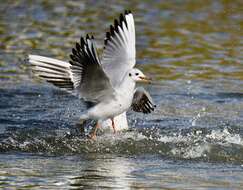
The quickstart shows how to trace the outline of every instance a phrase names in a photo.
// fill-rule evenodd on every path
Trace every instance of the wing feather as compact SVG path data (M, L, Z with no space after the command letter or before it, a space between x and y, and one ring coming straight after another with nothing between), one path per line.
M100 62L96 49L93 36L90 38L87 34L86 38L81 37L80 42L76 44L71 53L69 62L65 62L50 58L34 55L29 55L29 60L33 67L33 71L36 75L57 86L64 89L75 91L83 98L88 101L94 102L98 102L104 99L113 97L115 88L119 85L127 71L134 67L135 63L135 29L133 16L130 11L125 11L125 14L120 14L119 20L115 19L114 24L110 26L110 30L106 34L105 44L103 57L101 62Z
M134 111L139 112L146 113L150 113L154 110L156 106L153 102L152 98L151 97L147 91L145 91L145 89L141 87L137 88L134 94L133 101L131 106Z
M111 81L113 87L115 88L119 85L127 71L133 68L135 64L136 51L135 48L135 29L133 17L132 13L129 11L125 11L125 14L120 14L119 21L116 19L114 20L114 24L110 26L110 30L106 34L104 52L103 57L101 63L105 71L109 77Z
M62 61L55 59L42 56L34 55L29 55L29 62L31 63L31 67L34 75L38 76L38 77L42 78L48 82L51 83L56 86L69 92L72 92L74 88L73 85L72 74L70 69L71 65L67 62Z
M85 40L82 36L79 43L76 44L76 48L72 49L72 54L70 55L71 61L70 60L71 67L71 71L73 76L73 80L75 89L79 92L80 96L84 98L87 101L95 102L99 102L104 99L113 97L114 91L109 79L103 69L100 63L97 52L95 47L93 35L91 38L87 35Z
M29 55L29 61L31 64L33 73L37 76L56 86L78 95L86 101L95 102L99 102L104 99L113 97L114 91L109 79L106 74L103 70L99 60L95 45L93 36L90 38L88 34L85 39L81 36L80 42L76 44L74 49L73 47L70 57L71 60L68 62L64 62L59 60L36 55Z

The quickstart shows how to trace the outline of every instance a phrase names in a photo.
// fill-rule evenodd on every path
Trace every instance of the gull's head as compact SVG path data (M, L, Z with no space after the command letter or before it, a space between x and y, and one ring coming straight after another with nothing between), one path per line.
M128 77L130 77L133 81L138 82L143 82L150 83L151 81L152 80L141 72L143 71L138 70L140 69L135 68L131 69L128 73Z

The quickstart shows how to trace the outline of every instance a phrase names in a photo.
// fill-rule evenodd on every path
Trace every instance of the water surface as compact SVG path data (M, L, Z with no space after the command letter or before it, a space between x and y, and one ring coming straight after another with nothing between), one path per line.
M99 188L122 189L241 189L243 185L243 67L242 9L243 5L241 1L153 1L112 2L78 1L15 0L17 1L2 1L0 7L0 157L0 188L13 189L17 188L30 189L95 189ZM82 101L42 81L33 78L25 60L29 53L44 55L68 61L71 49L80 36L89 33L95 35L100 54L102 51L104 34L111 22L125 9L131 9L135 16L137 40L137 66L155 79L158 83L147 87L157 105L157 109L153 114L147 115L132 112L128 113L130 130L117 134L101 134L95 143L82 137L75 126L78 116L85 108Z

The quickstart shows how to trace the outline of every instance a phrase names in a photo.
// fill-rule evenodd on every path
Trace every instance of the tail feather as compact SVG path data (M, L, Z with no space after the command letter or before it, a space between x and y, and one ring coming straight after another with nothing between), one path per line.
M89 117L87 113L85 113L81 115L79 119L81 121L89 119Z

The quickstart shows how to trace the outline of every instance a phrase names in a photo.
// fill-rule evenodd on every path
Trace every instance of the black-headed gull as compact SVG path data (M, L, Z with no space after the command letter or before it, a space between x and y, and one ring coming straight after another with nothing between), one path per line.
M95 45L94 38L95 37L87 35L86 38L81 37L80 41L72 50L69 63L54 59L36 55L29 55L29 62L31 63L34 74L59 87L68 91L76 94L87 102L88 102L90 106L80 117L81 120L92 119L97 120L97 123L93 133L91 135L92 139L95 135L97 130L103 122L110 119L115 134L116 131L114 118L124 113L131 107L134 111L146 113L153 111L155 106L149 94L141 87L135 88L136 82L148 82L151 80L143 74L139 69L134 68L136 60L135 39L135 29L133 16L130 11L125 11L125 14L120 14L119 22L116 18L114 24L110 26L110 31L106 33L104 50L102 60L99 59Z

